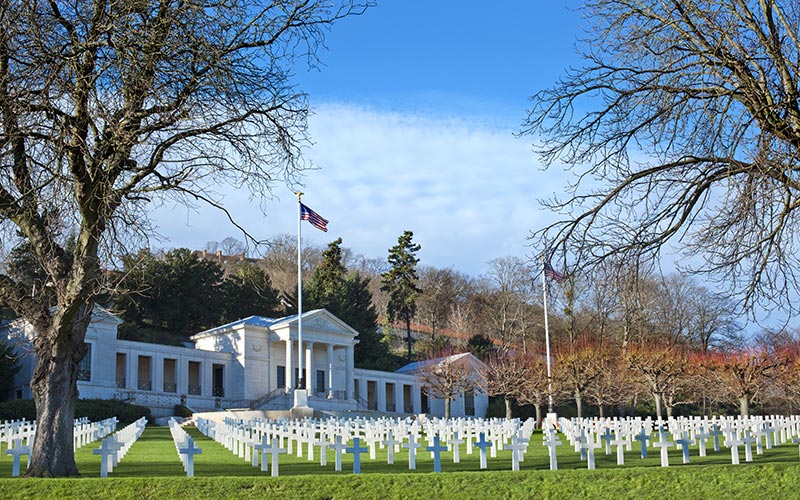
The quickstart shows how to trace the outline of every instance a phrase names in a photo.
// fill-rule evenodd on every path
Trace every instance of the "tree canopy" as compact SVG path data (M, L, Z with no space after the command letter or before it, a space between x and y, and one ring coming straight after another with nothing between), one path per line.
M294 88L290 77L298 59L314 64L326 30L339 18L364 11L366 4L345 0L292 0L268 3L240 0L223 2L54 0L47 2L13 1L0 3L0 228L4 240L20 237L29 242L34 259L52 287L56 307L32 296L14 277L0 271L0 303L24 317L36 331L35 349L38 362L31 383L38 414L38 426L27 476L64 476L77 474L72 447L74 404L77 397L77 365L85 354L84 335L102 282L101 264L121 242L153 233L148 221L154 207L166 202L207 203L224 210L218 191L220 186L247 187L255 196L268 196L274 180L293 176L304 166L299 153L307 140L305 95ZM68 234L75 234L70 256L65 248Z
M121 311L125 322L120 328L120 338L156 341L160 343L167 341L178 342L199 331L252 315L275 316L278 305L277 292L272 288L269 276L263 269L245 262L235 265L226 276L221 268L215 261L200 258L198 254L186 249L175 249L159 255L146 250L122 258L123 267L121 274L125 276L121 293L114 297L114 307Z
M369 278L361 275L358 271L348 272L343 262L342 239L339 238L329 244L327 248L322 254L322 259L304 286L304 302L309 309L318 308L325 308L359 332L358 338L359 342L355 348L355 362L357 366L375 369L388 368L395 368L391 355L377 332L377 313L372 302L372 295L369 289Z
M411 231L406 230L398 239L398 244L389 249L388 261L391 266L389 270L382 274L382 290L388 292L389 296L387 311L390 321L401 318L406 324L407 357L411 360L412 352L411 321L415 314L417 297L422 292L417 285L418 281L416 266L419 261L415 254L421 249L420 245L412 242L413 235Z
M545 205L563 216L562 220L533 234L544 252L573 260L572 268L587 268L615 256L629 263L673 249L673 244L694 259L692 269L725 281L744 306L780 307L789 317L796 306L790 297L798 291L798 219L800 203L800 93L800 7L797 3L772 0L678 0L670 2L651 0L588 0L584 7L588 29L581 45L585 65L569 72L551 88L537 92L522 133L537 137L536 148L550 169L563 163L575 175L566 197L544 201Z

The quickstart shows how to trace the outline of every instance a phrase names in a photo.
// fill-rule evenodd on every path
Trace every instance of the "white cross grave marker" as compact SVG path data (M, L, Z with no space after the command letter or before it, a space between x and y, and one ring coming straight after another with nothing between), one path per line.
M558 438L556 434L554 429L550 428L547 432L548 432L548 436L544 443L549 449L550 466L550 470L558 470L557 462L556 447L561 445L562 443Z
M202 449L196 447L192 437L187 437L186 446L182 448L178 448L179 455L185 456L185 460L184 467L188 477L194 477L194 456L202 453Z
M288 452L285 448L281 448L279 444L279 440L273 437L271 441L270 446L267 453L271 455L271 477L279 477L279 454Z
M342 452L347 448L346 444L342 443L342 439L341 435L336 435L334 444L330 446L335 450L335 471L340 472L342 471Z
M408 449L409 453L409 470L416 470L416 464L415 460L416 456L416 450L423 446L416 441L416 435L412 433L409 436L409 441L401 446Z
M15 438L13 441L13 446L5 451L7 455L13 455L12 476L17 478L20 474L20 466L21 456L26 455L24 456L30 457L31 450L29 446L22 446L22 438Z
M675 443L667 441L666 436L666 432L662 430L659 433L659 441L653 443L653 446L660 448L661 462L661 467L668 467L669 465L668 448Z

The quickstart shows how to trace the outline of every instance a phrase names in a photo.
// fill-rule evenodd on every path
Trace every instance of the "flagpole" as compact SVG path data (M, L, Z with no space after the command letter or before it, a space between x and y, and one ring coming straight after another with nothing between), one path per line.
M299 372L297 389L305 389L304 370L303 362L304 356L302 338L302 265L301 242L301 225L302 219L301 196L305 193L296 192L298 204L297 231L297 262L298 284L297 302L298 306L298 362L298 372ZM294 374L286 374L291 377Z
M542 272L544 316L546 351L546 361L548 385L548 414L553 414L553 408L552 383L551 366L551 358L549 334L549 329L547 305L547 291L546 272L545 268L546 264L545 256L543 253L542 258Z

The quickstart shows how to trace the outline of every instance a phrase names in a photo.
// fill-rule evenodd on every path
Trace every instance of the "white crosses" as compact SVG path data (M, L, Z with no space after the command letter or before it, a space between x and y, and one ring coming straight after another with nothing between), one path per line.
M683 455L683 463L685 464L690 463L689 445L693 442L688 437L686 431L681 431L681 438L675 440L675 443L679 444L681 447Z
M315 441L314 444L320 447L320 466L325 467L327 464L327 450L330 444L325 437L321 434L319 441Z
M361 470L361 461L360 457L361 453L365 453L369 451L368 449L360 446L360 438L356 436L353 440L353 446L345 449L346 453L351 453L354 455L353 464L353 474L360 474Z
M446 446L440 444L440 438L438 435L433 437L433 445L426 447L426 451L430 451L433 455L434 461L434 473L441 473L441 452L447 450Z
M557 470L558 468L557 464L556 447L561 445L562 443L558 438L555 433L554 429L551 428L547 430L548 436L543 444L549 448L550 470Z
M617 465L624 465L624 457L625 445L627 444L627 440L624 434L618 429L614 436L614 439L609 443L616 446L617 456Z
M706 457L706 442L710 435L711 434L706 433L704 427L700 426L698 431L694 434L698 444L699 454L700 457Z
M512 471L519 471L519 466L520 458L523 452L527 446L526 442L520 439L515 435L511 439L511 444L505 445L504 449L512 451Z
M605 442L605 454L610 456L611 452L611 447L612 435L610 427L606 427L603 433L600 437L601 440Z
M101 468L100 477L103 478L107 477L109 472L113 471L114 459L119 447L116 443L116 441L112 435L111 437L102 439L100 448L93 450L93 454L100 455L101 457Z
M462 444L466 441L459 439L459 435L458 431L454 431L452 439L449 440L449 444L452 448L453 458L453 463L460 463L460 444Z
M421 444L417 443L415 434L409 434L409 441L401 446L408 449L409 457L408 462L409 466L409 470L416 470L416 450L422 446Z
M418 420L395 418L366 419L358 417L349 419L304 420L300 423L286 420L272 423L235 421L214 424L198 419L197 426L207 435L214 433L236 454L249 452L241 447L243 442L251 450L253 465L258 465L258 454L262 457L262 471L267 472L266 447L287 444L281 440L288 439L305 457L304 445L316 447L315 451L308 450L311 456L319 450L320 466L327 466L328 449L334 448L337 458L336 471L342 471L342 452L354 454L353 473L360 473L366 453L379 447L387 449L387 464L393 464L401 446L408 451L408 468L416 470L416 457L426 440L435 472L441 472L442 451L451 450L455 464L460 461L463 444L469 450L477 446L480 454L479 469L487 469L489 452L498 449L511 451L511 470L521 470L529 428L516 419L510 421L479 419L444 420L431 418ZM749 419L736 419L729 417L687 417L670 418L657 428L658 435L652 435L656 421L633 417L624 419L560 419L559 424L564 437L549 426L545 426L542 442L548 449L551 470L558 470L557 451L565 437L585 458L589 469L596 468L596 448L616 446L617 465L624 465L626 447L629 452L634 438L640 442L643 457L647 456L647 445L653 446L660 451L662 467L669 467L669 448L678 444L685 464L690 462L690 451L696 439L700 455L704 457L713 436L728 434L728 443L745 444L745 460L752 460L752 443L760 444L760 438L769 434L768 429L776 428L788 434L787 440L800 431L800 418L756 417ZM107 460L113 454L105 442L96 453L102 456L109 473L114 465ZM733 458L739 451L731 449L732 463L738 462ZM354 445L353 436L360 440Z
M342 453L346 450L347 446L346 444L342 443L342 438L339 434L335 438L335 442L331 446L335 451L335 471L340 472L342 471Z
M763 428L757 427L754 433L756 445L756 451L758 455L762 455L764 451L764 447L761 437L767 438L768 434Z
M480 465L480 469L487 469L487 464L486 449L493 446L491 442L486 441L484 432L480 432L478 441L474 442L474 446L479 447Z
M669 465L668 448L675 444L666 440L666 432L660 429L659 434L659 441L653 443L653 446L660 448L661 460L661 467L668 467Z
M745 447L745 458L746 462L753 462L752 449L752 443L757 440L752 437L750 429L745 429L744 434L742 441Z
M20 474L20 466L21 456L27 456L30 461L31 447L29 446L23 446L21 437L13 440L13 446L5 451L7 455L13 455L12 476L17 478Z
M394 458L395 446L401 444L402 441L398 441L394 439L391 429L388 433L387 438L381 443L386 446L387 452L387 464L394 464Z
M731 451L731 464L738 465L740 461L738 446L744 443L743 441L739 439L738 432L733 432L726 442L726 445L730 447Z
M93 450L93 454L100 456L101 464L100 477L107 477L109 473L112 473L114 468L125 455L132 445L141 435L144 431L146 424L146 419L143 417L119 431L106 437L101 443L101 447L97 449ZM104 424L95 429L97 436L116 428L116 418L112 418L99 423Z
M773 444L771 433L776 431L775 430L772 426L771 426L769 422L768 422L764 424L764 431L766 434L766 446L767 450L772 449L773 445L772 442Z
M260 443L254 445L254 456L258 456L260 453L261 466L260 470L265 473L268 469L267 460L268 450L270 445L267 438L266 434L263 434Z
M712 429L709 434L713 439L714 449L715 453L720 451L719 436L723 434L720 430L719 425L715 423L712 425Z
M279 477L279 455L288 451L284 448L280 448L279 440L273 437L271 441L270 446L267 452L271 457L271 477Z
M595 469L595 454L594 450L603 446L589 436L588 438L584 436L584 439L581 444L581 449L586 451L587 465L588 469L593 470Z
M370 460L376 460L376 452L377 446L380 441L380 437L376 434L372 433L366 438L369 448Z
M202 453L202 449L195 446L194 439L188 435L183 447L178 447L177 451L181 458L187 477L194 477L194 456Z

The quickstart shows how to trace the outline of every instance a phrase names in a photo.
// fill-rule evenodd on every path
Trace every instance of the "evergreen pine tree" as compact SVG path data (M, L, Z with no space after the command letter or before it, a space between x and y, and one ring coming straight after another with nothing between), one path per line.
M359 342L355 348L355 362L358 367L383 368L390 357L386 346L382 343L376 330L377 316L369 289L369 279L356 272L349 273L342 262L341 238L330 243L322 255L322 260L304 286L304 302L309 309L324 308L358 331Z
M387 307L387 311L390 321L401 319L405 322L406 328L407 356L410 361L412 354L411 321L416 311L416 300L421 291L417 286L418 278L416 271L416 266L419 261L415 254L420 250L421 246L412 242L413 232L406 230L398 239L398 244L389 250L388 262L392 266L390 270L382 274L383 282L382 290L389 293L389 301Z

